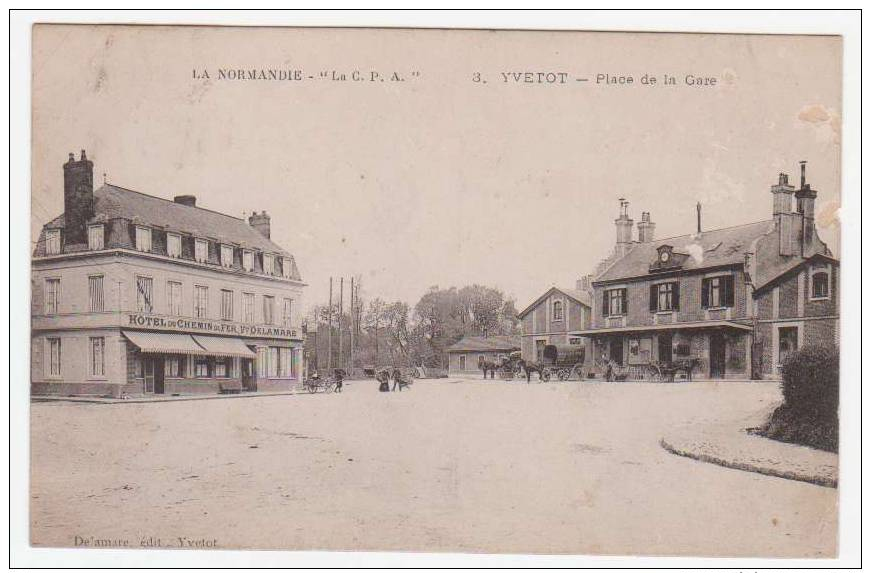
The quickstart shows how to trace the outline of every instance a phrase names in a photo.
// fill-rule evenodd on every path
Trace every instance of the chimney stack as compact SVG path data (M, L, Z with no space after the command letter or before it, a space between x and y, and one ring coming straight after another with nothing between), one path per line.
M655 223L651 221L649 212L643 212L641 221L637 224L638 232L638 241L641 243L648 243L654 240Z
M802 215L802 234L801 239L802 255L804 256L811 252L815 231L815 199L817 194L806 181L806 161L801 161L801 188L795 194L798 213Z
M80 159L76 162L73 152L69 154L68 162L63 165L64 175L64 215L65 219L64 240L66 244L87 244L87 223L94 214L93 171L93 163L87 159L86 152L82 149Z
M788 184L788 176L784 173L780 173L777 185L771 185L771 192L773 196L773 214L776 218L778 215L792 213L792 197L795 187Z
M180 204L192 207L196 207L196 196L192 195L178 195L174 197L174 202Z
M632 242L632 230L634 221L628 217L628 211L629 201L622 198L619 199L620 207L620 212L619 217L615 219L616 233L616 250L619 256L625 255L628 251Z
M265 210L258 214L255 210L248 219L249 225L253 227L269 240L270 236L270 217Z

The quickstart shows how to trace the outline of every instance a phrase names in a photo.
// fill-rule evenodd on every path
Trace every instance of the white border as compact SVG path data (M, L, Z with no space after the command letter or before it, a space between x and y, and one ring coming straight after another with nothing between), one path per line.
M33 22L154 23L173 24L429 27L555 29L710 32L835 34L844 36L842 223L842 310L859 309L860 235L860 67L861 22L858 12L692 11L490 12L391 12L383 11L305 12L99 11L16 12L10 13L10 142L10 205L2 204L17 216L10 220L10 264L12 283L2 281L3 289L11 286L9 311L11 344L7 358L10 369L12 407L11 480L11 564L15 567L204 567L331 566L414 567L530 567L726 567L757 568L766 567L859 567L859 447L860 329L859 312L842 313L841 477L840 484L840 552L837 560L718 559L561 556L230 551L197 552L49 549L31 549L28 545L28 397L29 314L30 170L30 35Z

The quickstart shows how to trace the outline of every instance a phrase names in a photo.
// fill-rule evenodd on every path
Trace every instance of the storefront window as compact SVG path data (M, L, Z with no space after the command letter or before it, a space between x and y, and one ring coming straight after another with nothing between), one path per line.
M194 360L194 375L198 378L205 378L209 377L209 362L207 358L203 357L196 357Z
M229 377L229 369L228 365L229 359L225 358L217 358L215 361L215 377L224 378Z
M182 358L175 356L170 356L165 358L165 377L170 378L178 378L182 377Z
M269 354L267 374L271 378L278 377L279 355L279 348L275 347L269 347Z
M280 376L284 378L292 377L293 373L292 366L292 348L280 348Z

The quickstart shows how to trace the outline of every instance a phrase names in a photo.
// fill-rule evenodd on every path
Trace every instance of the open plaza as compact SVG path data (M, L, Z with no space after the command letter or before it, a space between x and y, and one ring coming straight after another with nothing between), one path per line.
M824 557L836 554L838 489L717 466L675 455L662 448L661 438L702 427L726 425L737 432L760 423L782 397L777 383L725 381L666 384L642 383L490 381L452 378L416 381L408 392L379 393L376 381L347 381L343 393L264 395L153 402L82 403L64 399L31 404L31 542L36 546L192 547L321 550L374 550L723 556Z

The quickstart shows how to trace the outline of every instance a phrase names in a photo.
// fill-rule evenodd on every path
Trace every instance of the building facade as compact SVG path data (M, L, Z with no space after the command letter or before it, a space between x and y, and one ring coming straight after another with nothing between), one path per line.
M591 285L587 279L581 279L574 289L552 287L517 315L521 321L521 346L522 358L528 362L541 363L544 355L545 347L549 345L574 345L586 347L585 353L589 356L589 338L574 333L591 328Z
M780 174L778 183L772 186L773 214L770 220L703 232L699 223L696 233L655 241L655 225L647 212L638 225L638 240L633 240L627 202L621 202L621 212L616 221L617 241L613 254L599 264L593 282L592 325L575 333L591 337L594 360L601 365L609 363L627 373L628 378L644 378L656 371L649 366L687 362L695 363L693 376L714 379L779 378L781 365L790 352L806 344L838 345L838 262L817 235L814 219L815 192L806 181L804 162L798 191L789 184L787 174Z
M498 335L494 336L466 336L446 350L448 355L448 375L481 375L479 361L484 360L499 364L512 352L520 350L520 338L512 335Z
M83 150L78 162L72 155L64 166L65 213L44 226L32 257L32 303L31 392L35 394L120 396L146 394L180 394L289 389L303 373L302 334L300 324L303 284L293 256L270 240L271 218L264 212L254 213L247 221L198 207L194 196L179 195L172 201L107 184L93 190L93 165Z

